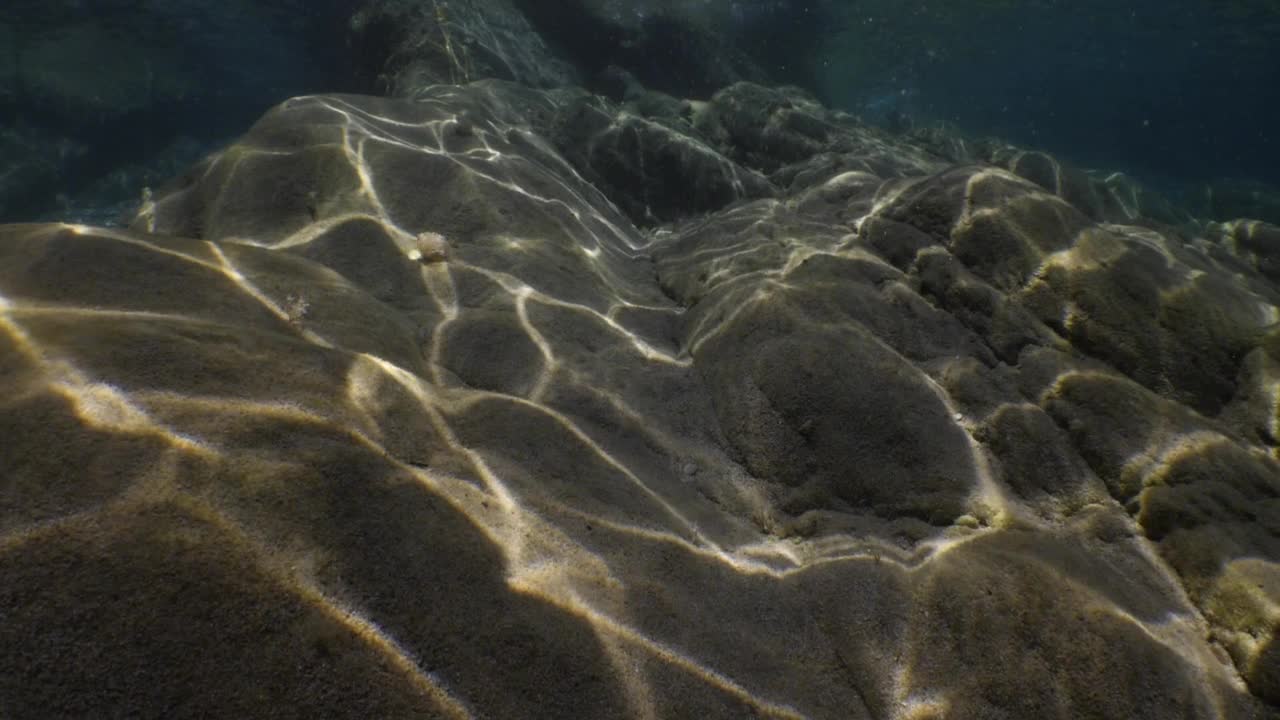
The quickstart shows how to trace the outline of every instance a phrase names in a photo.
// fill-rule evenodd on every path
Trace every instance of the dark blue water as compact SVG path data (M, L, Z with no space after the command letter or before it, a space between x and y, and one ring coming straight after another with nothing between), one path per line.
M349 5L345 0L252 3L169 0L4 0L0 5L0 163L9 170L0 177L0 221L64 218L105 223L136 202L142 187L161 183L244 130L268 107L297 93L352 89L345 79L340 49Z
M1231 2L1196 0L965 2L958 0L637 0L513 0L550 44L588 78L609 65L623 66L647 86L677 95L704 96L716 91L721 75L696 68L704 46L690 41L689 27L712 34L763 70L765 81L805 86L826 103L892 126L948 123L966 134L992 136L1057 154L1079 165L1127 172L1175 194L1226 178L1280 185L1280 6L1264 0ZM269 106L295 94L334 91L380 92L353 56L349 25L358 0L246 2L127 0L4 0L0 15L0 160L10 169L0 182L0 220L20 220L92 212L103 218L132 200L141 185L156 183L245 129ZM112 69L130 63L134 87L117 93ZM419 1L425 13L439 5ZM456 7L483 0L453 0Z
M850 24L840 36L848 41L832 43L820 81L823 93L835 103L856 107L883 92L884 84L913 92L908 109L924 117L950 120L963 128L1066 154L1080 164L1125 168L1136 174L1194 182L1216 177L1249 177L1274 183L1280 181L1280 145L1275 118L1280 117L1280 9L1273 3L1175 2L1026 2L1007 5L929 1L906 3L849 3L841 11Z

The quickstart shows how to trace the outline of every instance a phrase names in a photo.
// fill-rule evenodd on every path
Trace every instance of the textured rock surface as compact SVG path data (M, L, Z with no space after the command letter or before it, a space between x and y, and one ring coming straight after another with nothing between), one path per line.
M541 92L493 82L419 90L416 102L349 96L298 97L272 110L238 142L156 192L126 232L51 224L0 227L0 423L0 709L15 717L389 717L1276 718L1280 704L1280 345L1275 226L1241 221L1193 232L1099 214L1033 168L957 164L834 115L794 93L737 85L689 114L627 109L571 91ZM655 203L622 193L684 182L671 198L748 176L761 191Z
M426 85L467 82L484 78L514 81L536 87L565 85L576 79L576 70L551 49L512 0L463 0L419 2L408 0L365 0L350 21L353 61L366 84L392 95L406 95Z
M641 0L562 0L553 3L536 0L512 0L557 50L592 81L599 81L597 74L612 66L622 68L636 76L647 87L684 96L704 98L734 82L746 80L765 81L787 65L786 60L775 63L769 52L784 53L799 44L794 36L743 37L733 15L735 3L724 0L706 0L697 3ZM802 33L801 23L780 23L776 26ZM795 62L793 68L805 67L807 63ZM795 49L788 60L801 53ZM772 39L774 48L765 47Z
M1176 226L1195 222L1186 209L1177 208L1167 199L1120 172L1102 174L1085 171L1062 162L1047 153L1018 147L992 138L968 139L954 128L942 124L908 129L905 134L912 141L954 163L981 163L1001 167L1034 183L1066 200L1094 220L1143 225ZM1258 217L1244 213L1223 215L1215 213L1218 218Z
M762 173L739 165L721 151L727 148L708 132L699 133L693 125L702 109L690 102L664 103L653 95L629 102L619 107L600 98L588 95L576 97L555 111L555 128L550 136L564 156L597 187L609 195L634 222L647 225L715 210L742 199L772 196L777 191Z

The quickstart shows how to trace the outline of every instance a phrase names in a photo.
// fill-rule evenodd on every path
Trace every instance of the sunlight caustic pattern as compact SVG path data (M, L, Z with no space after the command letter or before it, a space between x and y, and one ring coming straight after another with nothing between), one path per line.
M1035 702L1067 708L1111 678L1149 672L1182 689L1167 704L1227 715L1278 622L1274 604L1238 589L1239 578L1274 577L1276 561L1242 540L1219 573L1203 575L1182 544L1188 533L1221 533L1213 514L1188 522L1179 493L1207 492L1203 461L1249 470L1256 496L1275 491L1275 458L1196 413L1227 405L1217 387L1194 384L1176 362L1190 338L1173 322L1201 308L1226 344L1257 337L1276 305L1242 290L1225 306L1203 274L1214 261L1163 245L1157 232L1090 225L1057 196L1004 171L964 169L872 183L861 169L782 200L760 199L646 236L529 127L494 85L430 89L416 104L336 96L291 99L183 183L151 197L131 232L63 226L11 226L0 234L0 259L28 272L0 272L5 404L48 434L29 439L0 528L0 561L17 567L46 551L157 529L136 545L162 568L226 567L248 584L236 588L265 617L272 592L297 608L305 652L360 668L379 703L418 702L437 717L592 716L670 717L696 708L712 716L916 718L971 715L1012 687L1011 663L1035 676ZM1123 344L1128 317L1093 275L1133 271L1171 320L1145 353ZM952 213L934 226L910 226L919 203ZM1209 632L1233 633L1231 664L1204 642ZM423 232L444 237L448 253L415 254ZM1089 418L1115 413L1114 437Z

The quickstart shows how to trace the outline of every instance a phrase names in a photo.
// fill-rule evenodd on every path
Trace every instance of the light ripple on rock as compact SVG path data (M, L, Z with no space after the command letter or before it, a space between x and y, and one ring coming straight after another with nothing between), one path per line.
M359 717L959 717L1252 718L1280 702L1277 664L1280 468L1276 456L1277 301L1263 226L1215 226L1196 239L1115 219L1050 157L1018 155L1002 169L954 166L795 96L740 84L712 99L692 122L616 117L590 132L610 150L565 155L567 94L486 82L423 89L415 102L349 96L296 98L272 110L238 142L155 193L130 232L56 225L0 227L0 707L15 717L80 715ZM770 188L699 196L691 209L664 195L671 224L646 235L621 178L681 178L642 159L692 165L732 183L768 171ZM626 141L659 144L627 156Z

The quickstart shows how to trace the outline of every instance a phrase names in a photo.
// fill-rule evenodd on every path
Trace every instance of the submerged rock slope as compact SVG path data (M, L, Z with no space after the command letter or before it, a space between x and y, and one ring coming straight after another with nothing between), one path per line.
M488 81L423 89L414 101L348 96L297 97L272 110L237 142L155 193L126 231L51 224L0 227L0 468L0 710L6 717L353 717L1275 718L1280 701L1279 287L1280 229L1253 221L1188 228L1077 207L1065 192L992 165L958 165L785 92L738 84L702 104L661 103L648 115L569 91L539 91Z

